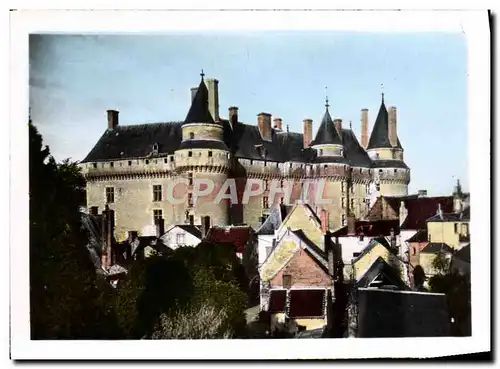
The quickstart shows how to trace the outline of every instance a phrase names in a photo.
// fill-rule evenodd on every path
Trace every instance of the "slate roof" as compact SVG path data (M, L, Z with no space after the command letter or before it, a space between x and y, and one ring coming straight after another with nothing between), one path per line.
M211 115L209 109L209 94L203 78L201 80L195 96L193 100L189 111L185 119L184 123L214 123L214 119Z
M411 237L405 241L409 242L427 242L428 240L428 233L426 228L420 230Z
M423 253L438 253L440 252L453 253L453 249L445 243L437 242L431 242L423 248L420 252Z
M470 219L470 211L469 211L465 213L464 212L460 213L447 213L437 214L427 219L429 220L426 221L433 222L452 222L469 221Z
M454 258L460 259L460 260L465 262L470 263L470 244L468 245L463 247L454 254Z
M321 123L319 127L315 138L311 144L311 146L317 145L328 144L333 144L342 145L341 137L339 135L335 127L327 107Z
M383 99L374 125L368 144L367 149L380 148L391 148L392 146L389 139L388 118L388 112ZM401 143L398 138L396 147L402 149Z
M359 280L356 284L359 287L368 287L375 279L379 274L383 274L388 283L397 287L402 290L407 290L408 288L402 280L400 276L400 272L393 267L388 264L382 257L378 257L372 264Z
M209 231L206 237L206 240L213 243L229 243L234 245L236 249L236 253L243 253L246 244L249 240L251 236L251 228L247 226L235 226L231 227L212 227Z

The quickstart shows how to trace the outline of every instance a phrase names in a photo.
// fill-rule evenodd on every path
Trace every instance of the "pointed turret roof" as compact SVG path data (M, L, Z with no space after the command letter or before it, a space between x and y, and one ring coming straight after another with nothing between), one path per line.
M195 96L193 100L189 111L184 122L185 123L214 123L214 120L210 113L209 108L209 95L207 87L204 81L204 76L203 71L201 75L202 77L200 83Z
M328 102L328 98L326 101L326 110L324 115L322 121L312 145L329 144L337 144L342 145L342 141L335 127L332 119L329 112L328 107L329 107Z
M367 148L367 149L382 148L392 148L389 137L388 112L384 100L384 96L382 93L382 100L380 108L373 128ZM401 144L398 137L397 146L395 147L402 149Z

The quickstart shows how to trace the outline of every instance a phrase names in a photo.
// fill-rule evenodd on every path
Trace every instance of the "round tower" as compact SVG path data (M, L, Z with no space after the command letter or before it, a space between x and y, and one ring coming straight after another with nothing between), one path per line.
M217 80L210 80L208 89L204 79L204 75L202 71L200 84L196 90L192 89L192 103L190 109L182 126L182 140L179 148L175 153L176 168L178 173L177 183L173 192L178 222L193 222L200 225L203 216L210 216L210 225L228 225L228 199L223 199L219 202L217 197L222 187L226 185L230 166L230 152L223 139L223 125L219 122L218 111L218 98L210 99L211 96L218 96L217 85ZM181 198L185 201L177 200Z
M408 185L410 181L410 169L404 161L403 155L404 151L397 135L397 110L394 106L386 108L384 99L384 95L382 92L382 99L380 108L367 147L367 153L372 161L373 179L373 193L374 197L383 196L404 196L408 194Z

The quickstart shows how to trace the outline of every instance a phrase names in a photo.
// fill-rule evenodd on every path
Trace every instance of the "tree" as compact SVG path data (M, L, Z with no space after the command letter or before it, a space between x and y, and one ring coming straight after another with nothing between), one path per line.
M30 121L29 125L30 215L30 298L31 334L33 339L55 339L116 337L118 334L111 309L107 302L113 300L111 287L99 280L86 248L87 237L81 228L81 217L79 209L82 204L82 188L84 181L76 164L66 161L59 165L55 162L47 146L43 147L43 140L35 126Z

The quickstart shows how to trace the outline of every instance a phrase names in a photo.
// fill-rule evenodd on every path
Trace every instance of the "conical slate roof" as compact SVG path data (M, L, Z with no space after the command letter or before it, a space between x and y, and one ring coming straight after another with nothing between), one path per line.
M210 113L209 108L209 94L203 78L201 81L196 94L193 100L189 111L184 122L185 123L214 123L214 120Z
M385 105L383 97L382 102L371 134L367 149L382 148L392 148L389 138L388 112ZM398 137L396 147L402 149L401 144Z
M341 145L342 143L341 139L335 127L327 107L320 126L318 130L315 138L311 145L330 144L337 144Z

